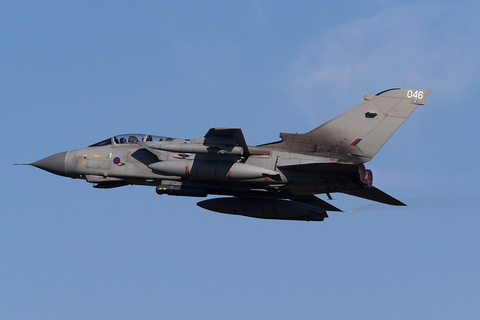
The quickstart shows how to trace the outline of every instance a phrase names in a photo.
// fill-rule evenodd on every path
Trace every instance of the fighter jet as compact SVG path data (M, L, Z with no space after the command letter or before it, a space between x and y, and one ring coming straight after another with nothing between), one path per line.
M331 200L331 193L342 193L395 206L405 206L402 202L374 187L372 171L365 169L364 164L372 159L385 143L419 105L424 105L426 97L431 90L417 89L390 89L374 95L365 95L363 102L326 123L304 134L280 133L280 141L254 146L248 146L240 128L211 128L203 137L191 140L143 134L128 134L115 136L81 149L58 153L30 164L36 167L61 176L85 180L100 189L121 187L128 185L143 185L154 186L158 195L201 197L212 195L228 196L199 201L198 206L211 211L257 218L290 220L321 221L328 217L327 211L342 211L330 203L315 196L323 193Z

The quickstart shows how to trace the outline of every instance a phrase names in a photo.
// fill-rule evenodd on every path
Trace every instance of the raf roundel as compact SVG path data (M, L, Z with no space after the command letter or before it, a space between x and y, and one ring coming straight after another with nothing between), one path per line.
M119 157L115 157L113 160L113 163L117 165L120 163L120 158Z

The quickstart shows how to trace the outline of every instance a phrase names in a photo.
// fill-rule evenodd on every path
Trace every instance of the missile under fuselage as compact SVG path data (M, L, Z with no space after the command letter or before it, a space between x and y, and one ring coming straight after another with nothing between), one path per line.
M233 198L217 198L202 201L196 204L205 209L216 212L239 215L258 218L269 219L307 220L308 221L322 221L328 216L325 210L319 207L302 202L276 199L266 199L242 197L235 197Z

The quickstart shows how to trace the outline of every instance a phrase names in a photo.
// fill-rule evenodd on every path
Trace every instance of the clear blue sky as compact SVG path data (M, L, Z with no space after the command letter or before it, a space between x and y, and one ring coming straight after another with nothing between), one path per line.
M251 1L4 1L0 3L0 87L1 173L2 181L0 225L0 319L480 319L480 198L478 159L480 59L480 6L477 1ZM241 127L249 145L277 141L279 132L306 132L361 102L364 94L374 94L392 87L432 89L425 106L420 106L367 167L373 170L375 186L410 205L398 210L339 194L332 203L350 213L333 213L323 222L268 221L213 213L195 206L198 199L155 195L154 188L131 186L110 190L95 190L87 182L59 177L37 169L11 164L32 162L58 152L84 147L116 134L137 132L186 138L202 137L210 127Z

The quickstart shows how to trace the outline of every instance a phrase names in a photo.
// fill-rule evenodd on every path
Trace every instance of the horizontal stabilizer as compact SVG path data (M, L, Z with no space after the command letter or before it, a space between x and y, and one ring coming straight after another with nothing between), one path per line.
M374 187L370 187L370 188L351 191L346 191L341 193L343 193L354 196L386 204L390 205L401 206L405 206L407 205L378 189Z

